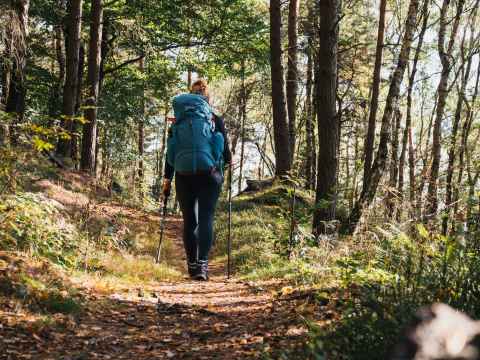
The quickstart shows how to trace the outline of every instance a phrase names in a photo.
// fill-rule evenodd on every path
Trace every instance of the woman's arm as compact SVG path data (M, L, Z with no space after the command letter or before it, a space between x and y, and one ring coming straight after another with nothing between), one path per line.
M231 164L232 159L232 155L229 146L229 142L227 133L225 127L224 123L223 118L215 114L214 115L215 127L215 131L218 131L223 135L224 139L224 148L223 157L226 164Z
M171 181L173 179L175 171L173 165L170 164L168 160L169 158L169 151L173 151L167 145L167 150L165 156L164 176L164 179L167 180ZM167 140L168 139L172 137L172 131L171 126L168 130Z
M172 180L174 175L174 170L173 166L172 166L167 162L169 161L165 161L164 176L165 179Z

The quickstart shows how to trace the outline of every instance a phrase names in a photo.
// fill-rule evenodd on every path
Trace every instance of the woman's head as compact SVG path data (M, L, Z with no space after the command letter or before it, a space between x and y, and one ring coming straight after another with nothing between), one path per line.
M206 97L208 97L208 88L206 80L202 79L198 79L192 84L191 88L191 92L195 94L202 95Z

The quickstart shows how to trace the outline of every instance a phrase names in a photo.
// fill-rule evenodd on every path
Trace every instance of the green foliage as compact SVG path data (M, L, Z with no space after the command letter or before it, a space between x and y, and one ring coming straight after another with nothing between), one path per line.
M386 359L388 350L396 343L400 332L412 318L416 310L423 305L435 302L443 302L462 310L477 318L480 314L478 303L480 276L480 256L475 235L467 239L460 235L445 237L427 230L423 225L419 224L404 231L396 227L378 228L370 248L362 247L359 251L340 258L336 262L335 270L343 296L337 309L341 318L323 329L323 333L316 335L315 339L324 342L327 353L339 359Z
M0 146L0 158L2 159L0 162L0 193L6 193L15 191L17 183L16 174L16 167L18 159L17 153L13 149L6 147Z
M25 251L48 258L60 264L67 266L74 266L74 258L81 245L80 238L76 229L68 220L68 216L58 209L60 205L40 194L26 192L3 197L0 206L0 250L14 250Z
M294 214L296 226L294 233L294 244L289 244L289 238L291 226L290 213L291 197L293 193L289 186L278 184L264 190L239 196L232 202L232 233L233 267L247 279L282 279L295 283L309 283L321 281L323 274L323 265L319 260L329 251L328 247L317 247L313 238L310 234L310 223L308 215L311 211L312 201L308 193L301 191L296 191L296 209ZM216 221L216 242L214 250L216 254L223 257L226 253L228 229L228 204L223 198L220 203ZM290 251L290 259L287 258Z
M76 291L57 271L52 264L45 260L36 262L23 257L19 257L2 252L0 252L0 301L2 296L12 297L18 300L25 306L32 310L47 313L78 313L81 309L81 299Z
M114 278L123 280L129 283L135 284L146 283L154 281L166 281L178 280L183 276L180 272L174 269L168 264L163 263L159 264L152 263L152 256L136 256L126 253L104 253L99 252L94 257L88 261L88 270L100 274L105 278Z

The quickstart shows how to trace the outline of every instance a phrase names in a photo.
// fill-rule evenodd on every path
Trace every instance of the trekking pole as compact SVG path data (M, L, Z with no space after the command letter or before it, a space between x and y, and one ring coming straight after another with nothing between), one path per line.
M160 225L160 234L159 241L156 253L156 256L155 258L157 265L160 261L161 249L163 237L165 226L165 220L167 213L167 206L169 194L169 192L164 195L164 202L161 216Z
M227 251L227 279L230 279L231 269L231 238L232 216L232 166L233 165L229 164L228 187L228 228Z

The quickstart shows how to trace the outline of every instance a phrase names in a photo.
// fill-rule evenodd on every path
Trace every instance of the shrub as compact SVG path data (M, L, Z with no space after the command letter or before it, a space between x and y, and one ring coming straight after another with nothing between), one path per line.
M405 229L391 225L375 230L368 246L336 261L335 270L344 297L336 309L340 318L330 324L314 336L315 341L323 344L327 353L338 359L384 359L388 357L388 353L397 340L401 330L410 322L419 307L436 302L444 302L475 317L480 316L480 306L477 299L480 294L480 251L475 233L467 235L460 233L447 237L427 230L422 224L415 226L407 225Z
M0 252L0 306L3 295L8 299L15 299L31 310L47 313L75 313L81 310L81 300L78 293L62 275L61 271L57 271L54 265L45 260L40 260L36 261L29 258L3 252Z
M61 211L61 205L40 194L26 193L4 196L0 204L0 250L15 250L28 252L37 255L46 257L65 266L73 265L73 257L80 247L80 238L76 228L69 221L68 216Z

